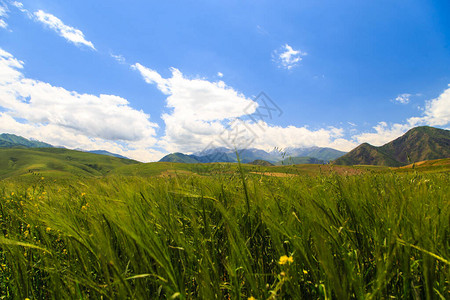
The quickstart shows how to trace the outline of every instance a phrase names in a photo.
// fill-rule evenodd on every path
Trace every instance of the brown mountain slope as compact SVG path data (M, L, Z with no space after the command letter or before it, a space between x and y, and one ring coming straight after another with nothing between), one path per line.
M401 166L402 164L391 157L382 151L377 147L371 145L367 143L363 143L345 155L335 160L333 163L339 165L370 165L393 166Z
M417 127L410 130L402 136L378 148L381 150L403 164L407 164L427 160L446 158L450 157L450 131L426 126Z
M410 130L402 136L380 147L376 147L366 143L362 144L345 155L332 162L338 165L359 165L363 164L367 165L400 166L415 162L435 159L450 158L450 131L426 126L421 126Z

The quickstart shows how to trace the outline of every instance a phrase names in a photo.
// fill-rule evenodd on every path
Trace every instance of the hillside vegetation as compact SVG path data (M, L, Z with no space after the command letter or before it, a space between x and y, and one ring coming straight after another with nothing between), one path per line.
M83 177L98 176L104 175L116 168L123 166L137 163L136 161L108 156L58 148L46 148L16 149L0 149L0 179L9 177L20 176L28 177L36 173L54 178L79 176Z

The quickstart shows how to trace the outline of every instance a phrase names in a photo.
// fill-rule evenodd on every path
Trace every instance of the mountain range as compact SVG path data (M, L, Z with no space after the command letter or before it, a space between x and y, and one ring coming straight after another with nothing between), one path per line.
M21 149L30 148L64 148L62 147L54 147L53 145L43 142L35 140L30 140L23 137L12 134L2 133L0 136L0 148L23 148ZM75 150L79 151L96 154L111 156L119 158L128 159L128 158L121 155L109 152L105 150L95 150L87 151L80 149Z
M244 149L234 150L222 147L218 147L191 154L175 153L168 154L159 161L162 162L196 163L227 162L237 162L237 153L241 162L246 163L251 163L255 161L266 161L271 164L279 165L294 164L323 164L335 159L347 153L330 148L315 147L295 148L288 148L282 151L277 149L269 152L259 149L252 148Z
M237 150L241 162L262 165L322 164L330 162L336 165L375 165L395 167L403 166L420 161L450 158L450 131L427 126L421 126L410 130L398 138L384 145L379 147L364 143L347 153L329 148L314 147L298 148L288 148L282 151L275 149L269 152L255 148ZM236 151L222 147L209 149L191 154L175 153L169 154L162 158L159 162L199 163L222 162L237 162ZM53 146L49 144L35 140L31 140L12 134L2 133L0 137L0 148L16 151L23 149L37 149L51 148L55 151L62 148ZM103 150L83 151L87 153L113 157L126 160L126 157Z
M338 165L378 165L395 167L402 166L421 161L438 159L450 157L450 131L427 126L422 126L411 129L403 135L396 139L382 146L378 147L365 143L362 144L348 153L337 159L332 163Z
M20 136L19 136L12 134L2 133L4 134L0 134L0 148L49 148L53 147L52 145L42 142L34 140L29 140Z

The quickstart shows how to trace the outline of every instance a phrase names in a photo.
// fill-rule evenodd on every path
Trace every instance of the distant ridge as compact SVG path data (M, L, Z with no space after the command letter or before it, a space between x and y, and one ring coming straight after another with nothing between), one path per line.
M367 143L363 143L351 151L347 154L341 157L334 161L334 164L341 165L370 165L393 166L397 167L404 165L399 162L378 148Z
M96 154L105 155L119 158L128 159L130 159L129 158L118 154L109 152L110 151L102 150L90 150L92 151L87 151L85 152Z
M285 152L287 156L294 157L312 157L325 162L334 160L346 154L348 152L345 152L330 148L326 147L319 147L313 146L315 147L297 148L287 148Z
M317 164L326 163L339 157L347 153L330 148L312 147L307 147L305 148L289 148L284 151L280 151L276 150L269 152L259 149L251 148L238 150L239 158L242 163L250 163L260 160L266 161L272 164L282 164L281 161L285 160L285 164ZM176 153L172 153L165 156L159 161L163 162L196 163L227 162L237 162L236 152L234 150L222 147L218 147L191 154Z
M325 162L324 160L318 159L314 157L289 157L285 159L276 163L276 165L286 165L305 164L324 164Z
M335 160L332 164L341 165L376 165L396 167L406 165L415 162L445 158L450 158L450 131L448 130L426 126L422 126L411 129L400 137L380 147L376 147L366 143L362 144L343 156Z
M184 163L199 163L199 161L195 159L192 155L188 155L181 153L172 153L165 156L161 159L160 158L160 162L165 162Z
M62 148L60 147L54 147L53 145L43 142L35 140L30 140L20 136L14 134L2 133L0 136L0 148L23 148L21 149L30 148ZM73 149L79 151L90 153L110 156L125 159L129 159L127 157L104 150L98 150L86 151L82 149Z
M18 148L16 147L23 148L53 148L53 146L49 144L42 142L34 140L30 140L14 134L3 133L1 134L0 135L0 148Z
M250 163L250 164L254 165L265 166L273 166L275 165L267 161L259 159L257 159Z

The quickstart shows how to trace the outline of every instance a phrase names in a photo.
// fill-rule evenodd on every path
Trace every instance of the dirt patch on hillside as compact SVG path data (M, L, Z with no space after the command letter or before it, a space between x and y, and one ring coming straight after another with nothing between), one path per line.
M189 171L181 170L167 170L162 172L156 177L173 178L179 176L187 176L194 175L198 176L198 174Z
M295 177L299 175L294 174L285 173L271 172L251 172L249 173L255 174L267 176L280 177Z
M417 167L419 166L423 167L428 166L445 166L450 165L450 159L448 158L446 159L442 159L423 161L417 162L413 164L411 164L404 166L403 166L398 169L405 169L412 168L413 166Z

